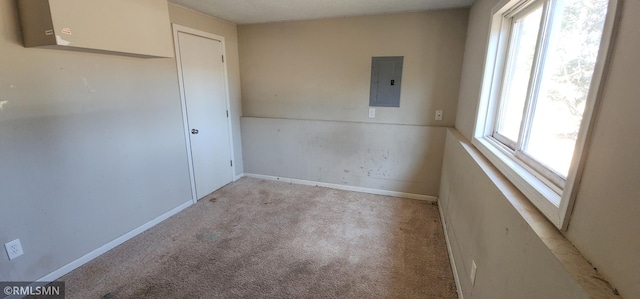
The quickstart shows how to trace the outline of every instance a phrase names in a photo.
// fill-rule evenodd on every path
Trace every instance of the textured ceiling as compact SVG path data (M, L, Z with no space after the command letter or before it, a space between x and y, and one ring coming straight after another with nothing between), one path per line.
M238 24L246 24L282 21L316 19L348 16L369 15L450 8L470 6L475 0L168 0L171 2L225 20Z

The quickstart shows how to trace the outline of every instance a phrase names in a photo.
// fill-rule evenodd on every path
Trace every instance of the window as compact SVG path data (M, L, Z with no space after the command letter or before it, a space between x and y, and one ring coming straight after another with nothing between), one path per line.
M503 0L494 8L481 98L473 143L481 151L559 228L566 228L575 192L574 188L579 177L583 151L601 84L618 3L614 0L535 0L531 1Z

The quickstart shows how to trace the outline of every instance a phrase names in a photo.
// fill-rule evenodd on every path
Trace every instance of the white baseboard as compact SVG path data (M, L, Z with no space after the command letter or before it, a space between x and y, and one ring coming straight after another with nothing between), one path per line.
M448 252L450 262L454 278L459 299L463 299L463 295L460 280L455 262L451 245L448 235L447 227L442 207L439 203L438 205L439 211L444 234Z
M177 207L163 214L135 229L113 240L64 266L37 280L38 281L54 281L83 265L132 238L161 222L185 209L193 204L192 200L184 203Z
M305 185L324 187L341 190L352 191L372 194L381 195L420 200L431 202L437 202L437 197L425 195L384 190L360 187L356 186L345 185L321 182L304 180L265 175L246 173L243 176L254 178L276 181Z
M240 179L245 176L245 173L241 173L241 174L235 176L233 180L234 182Z

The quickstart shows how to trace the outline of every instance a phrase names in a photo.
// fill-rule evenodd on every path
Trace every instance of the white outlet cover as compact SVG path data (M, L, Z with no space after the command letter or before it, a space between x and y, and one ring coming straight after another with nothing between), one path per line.
M375 108L369 108L369 118L375 118L376 112Z
M435 120L441 121L443 118L443 110L436 110L435 116Z
M12 260L24 254L21 244L20 240L18 239L11 241L12 242L5 243L5 249L6 249L9 260Z
M473 287L475 284L476 275L477 271L477 266L475 262L475 260L473 260L472 263L470 278L471 278L471 283Z

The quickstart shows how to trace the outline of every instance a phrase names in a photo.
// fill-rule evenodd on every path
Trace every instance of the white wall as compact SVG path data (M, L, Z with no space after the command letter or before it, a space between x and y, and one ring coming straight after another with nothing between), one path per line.
M510 185L506 179L498 174L497 169L487 169L488 161L484 160L479 152L472 152L467 148L472 147L453 130L448 130L446 141L439 206L442 210L447 229L447 233L465 299L474 298L589 298L577 282L529 224L519 213L518 209L536 210L531 204L516 208L511 203L525 198L513 186L504 188L495 184ZM477 266L475 285L472 285L470 277L471 269L474 260ZM507 196L517 197L517 200L508 199ZM549 222L548 227L555 229Z
M245 171L263 174L360 186L387 188L403 192L415 192L426 195L438 195L439 173L444 138L439 127L450 126L454 123L468 12L467 8L424 12L238 26L240 50L244 117L251 117L242 122L243 142L249 142L244 151ZM376 119L368 118L371 56L404 56L403 81L399 108L376 107ZM397 157L403 153L401 165L396 165L379 160L386 151ZM301 137L300 146L313 148L303 153L293 141L281 136ZM343 152L353 156L354 160L348 164L332 165L333 161L344 161ZM279 119L276 124L290 135L267 130L274 126L271 119ZM378 178L370 177L366 173L377 161L382 168L375 168ZM444 110L444 121L434 121L434 115L436 109ZM310 125L302 120L322 120L334 123L314 122ZM398 141L397 134L407 137L406 141ZM329 163L319 171L315 166ZM331 152L336 147L340 147L340 152ZM414 139L422 137L429 136L426 140ZM335 128L341 128L342 132L335 132ZM367 144L358 143L365 139ZM280 157L298 157L285 159Z
M20 237L26 254L10 262L4 253L0 255L0 280L29 281L38 279L190 200L192 196L190 187L175 58L146 59L91 53L22 47L16 1L0 1L0 166L0 220L0 245ZM201 15L171 7L172 20L187 25L195 22L206 30L227 37L233 101L239 115L239 84L235 43L235 26L214 20L207 23ZM240 126L237 118L235 129Z
M640 217L640 205L638 201L640 194L640 159L637 154L640 150L640 140L636 137L640 126L640 119L635 114L640 108L637 96L640 92L640 61L637 56L637 50L640 46L640 1L622 1L623 8L618 37L613 50L613 58L600 107L596 119L591 142L588 146L588 156L570 224L565 236L625 298L640 298ZM467 140L471 138L479 96L491 8L497 0L479 0L471 7L457 117L455 126ZM497 201L496 208L501 209L511 204L499 196L471 197L475 193L480 193L490 187L478 186L465 196L449 199L456 208L450 208L446 216L449 220L449 227L476 226L484 230L496 224L519 225L520 221L507 218L500 213L495 213L492 221L476 221L487 215L468 206L472 202ZM483 235L477 235L468 240L465 235L454 238L454 242L465 240L467 248L458 251L456 258L469 261L474 255L473 250L484 247L487 241ZM505 255L503 250L497 249L490 253L495 262L506 264L517 262L516 256ZM494 298L499 290L473 288L466 284L466 292L485 298ZM453 190L466 187L464 182L449 180L444 174L441 186L447 185ZM540 274L513 282L525 288L546 274ZM512 279L509 272L505 273L497 270L493 272L486 272L481 275L499 276ZM509 246L523 246L527 240L518 240ZM470 214L466 219L452 216L462 212ZM467 277L468 269L462 268L460 273L463 280ZM469 180L485 180L479 172ZM443 174L451 171L450 166L445 160ZM448 149L445 155L459 156ZM471 162L464 166L471 169L475 167ZM553 285L541 285L541 287L553 287Z
M242 117L243 140L247 173L267 175L375 189L425 195L437 194L439 187L443 148L431 145L444 143L446 128L438 127L345 122L283 119L267 118L268 119Z

